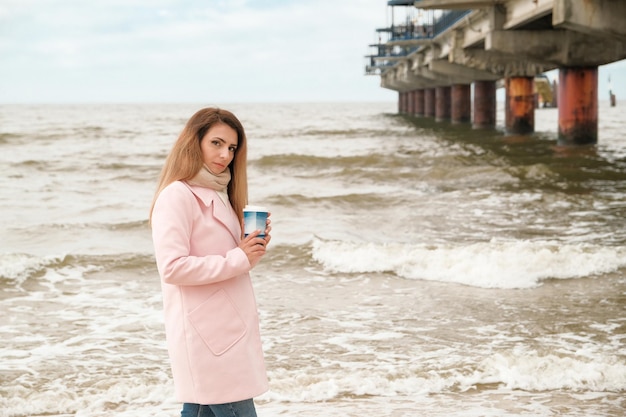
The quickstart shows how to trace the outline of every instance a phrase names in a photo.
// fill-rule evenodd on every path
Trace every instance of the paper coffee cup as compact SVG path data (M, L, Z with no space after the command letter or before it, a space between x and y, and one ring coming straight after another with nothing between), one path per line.
M266 237L265 236L266 222L268 216L268 212L267 208L260 206L254 206L248 205L243 209L244 221L244 236L246 237L250 234L257 230L261 230L261 232L258 236L262 238Z

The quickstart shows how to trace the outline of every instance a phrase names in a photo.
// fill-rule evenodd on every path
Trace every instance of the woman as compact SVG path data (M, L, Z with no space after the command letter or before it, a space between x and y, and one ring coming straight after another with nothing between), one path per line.
M267 391L268 385L260 338L257 308L249 273L265 254L271 228L268 219L265 239L259 237L260 229L242 239L243 209L247 202L246 137L242 124L230 111L214 108L206 108L198 111L190 118L166 159L152 206L150 216L157 268L161 277L167 342L177 399L184 403L181 416L254 417L256 413L252 398Z

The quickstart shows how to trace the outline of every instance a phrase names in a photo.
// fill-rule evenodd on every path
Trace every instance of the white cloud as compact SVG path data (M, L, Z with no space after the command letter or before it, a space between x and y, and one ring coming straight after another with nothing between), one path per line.
M388 23L386 0L318 1L272 0L198 0L192 1L158 0L1 0L0 9L0 102L49 101L198 101L211 97L214 101L333 100L396 100L395 93L380 88L380 78L364 75L365 55L369 53L367 45L376 39L375 29ZM606 84L605 71L624 73L624 63L601 67L600 89ZM615 73L613 83L618 89L623 83Z
M194 99L194 91L203 96L212 91L242 100L281 97L294 100L315 97L319 99L360 99L368 97L368 89L374 99L392 96L381 94L377 80L363 76L364 55L377 23L384 20L384 2L373 8L371 1L334 2L329 0L313 2L282 1L261 3L253 1L194 1L190 2L133 0L95 1L63 0L56 1L4 0L0 10L0 54L11 58L0 71L0 101L29 101L48 96L47 100L76 101L91 99L114 99L113 92L120 91L119 100L142 100L142 94L160 84L160 91L179 92L176 97L163 94L163 99L179 100ZM37 96L33 97L20 84L36 86ZM294 93L278 90L284 84ZM82 96L84 91L89 91L89 97ZM320 84L324 84L325 90L320 92Z

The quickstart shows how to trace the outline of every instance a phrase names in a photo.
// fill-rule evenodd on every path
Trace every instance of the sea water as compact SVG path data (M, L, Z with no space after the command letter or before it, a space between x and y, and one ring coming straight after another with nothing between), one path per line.
M557 145L557 109L536 109L536 134L512 136L501 131L503 109L499 109L498 129L485 130L396 114L397 103L221 104L241 118L249 136L249 203L266 206L272 212L272 240L265 259L251 272L258 302L270 390L256 399L259 417L288 416L617 416L626 413L626 140L623 109L600 102L599 145L574 149ZM175 401L165 342L159 279L155 266L147 216L163 161L187 119L204 104L2 105L0 113L0 416L177 416L181 406Z

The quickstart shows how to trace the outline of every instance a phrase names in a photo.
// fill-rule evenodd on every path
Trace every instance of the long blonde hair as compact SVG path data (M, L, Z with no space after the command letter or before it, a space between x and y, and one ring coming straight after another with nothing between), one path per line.
M199 172L203 165L203 158L200 143L207 131L214 125L218 123L226 124L236 131L238 138L237 146L234 157L228 168L231 174L231 178L227 190L230 202L241 224L243 220L243 209L248 201L247 170L247 141L243 126L236 116L229 111L218 108L203 108L195 113L188 121L173 146L165 162L160 175L158 186L153 199L149 217L151 222L152 214L157 197L164 188L175 181L191 179Z

